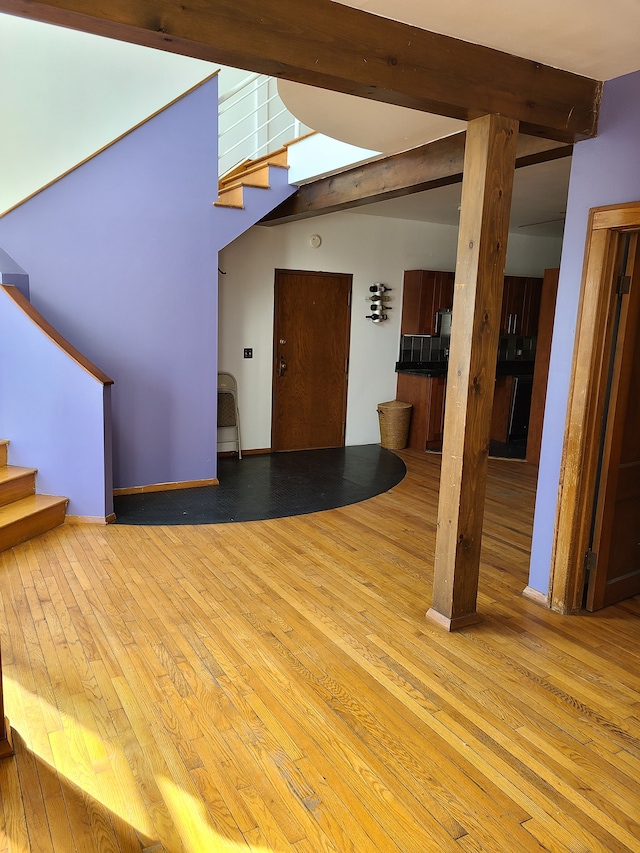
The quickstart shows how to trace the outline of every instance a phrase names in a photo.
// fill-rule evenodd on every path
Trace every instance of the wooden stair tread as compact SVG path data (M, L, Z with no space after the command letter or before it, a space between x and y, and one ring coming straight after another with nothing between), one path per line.
M221 184L234 180L243 174L253 170L261 168L266 165L278 166L288 168L287 159L288 155L286 145L275 151L257 158L247 160L228 171L220 180Z
M214 206L238 209L244 209L244 187L247 186L260 189L271 189L270 168L288 169L288 155L287 146L281 148L257 158L245 161L232 169L220 178L218 196Z
M289 166L269 163L259 163L241 173L233 176L228 175L219 181L219 194L214 206L244 209L244 187L249 187L267 190L271 188L270 179L270 168L283 168L288 169Z
M34 475L37 473L37 469L19 466L9 465L0 466L0 484L6 482L18 479L25 476Z
M227 188L219 191L219 195L217 201L214 202L214 206L219 206L240 209L244 209L243 192L243 187L240 185Z
M225 176L219 180L219 186L221 190L230 187L242 185L253 186L268 186L269 182L269 173L270 169L289 169L288 165L284 165L269 163L260 163L253 165L240 173Z
M0 507L7 505L29 496L36 492L35 481L37 469L20 466L6 465L0 466Z
M236 178L231 182L226 182L220 187L220 191L240 186L250 186L256 188L270 189L270 177L269 170L273 167L267 166L262 166L258 169L255 169L242 174Z
M34 537L42 534L64 523L69 499L61 496L35 494L35 483L37 468L7 464L9 440L0 439L0 552L5 551Z
M64 497L38 494L34 494L11 503L4 506L0 507L0 528L5 527L15 522L47 509L58 506L66 506L68 499Z

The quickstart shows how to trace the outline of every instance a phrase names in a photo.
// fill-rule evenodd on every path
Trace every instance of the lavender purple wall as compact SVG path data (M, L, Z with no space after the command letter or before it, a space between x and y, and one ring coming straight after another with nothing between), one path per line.
M248 192L248 211L231 211L211 206L217 195L217 78L212 78L86 163L0 219L0 245L30 276L31 302L63 336L115 380L112 396L114 488L212 478L216 475L217 286L218 251L294 191L280 169L275 190Z
M25 298L29 300L29 275L0 247L0 283L10 285L17 287Z
M0 220L0 245L29 273L32 304L77 348L114 379L113 400L114 487L215 477L216 470L215 437L216 402L215 387L217 332L217 247L213 232L217 169L217 81L211 80Z
M110 389L79 365L40 329L4 290L0 287L0 437L10 439L9 464L38 468L37 492L70 497L67 514L87 516L104 521L113 511L109 437L105 433L105 415L108 422Z
M596 206L640 200L640 71L605 83L598 136L594 139L579 143L574 147L562 256L539 474L532 548L529 587L546 594L548 588L561 458L582 272L583 266L589 209Z

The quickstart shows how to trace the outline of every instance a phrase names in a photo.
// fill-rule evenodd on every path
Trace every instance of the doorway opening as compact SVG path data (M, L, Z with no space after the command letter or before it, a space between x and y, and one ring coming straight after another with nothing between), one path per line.
M593 611L640 592L640 343L640 202L591 210L564 443L550 587L551 608L569 614L585 607Z

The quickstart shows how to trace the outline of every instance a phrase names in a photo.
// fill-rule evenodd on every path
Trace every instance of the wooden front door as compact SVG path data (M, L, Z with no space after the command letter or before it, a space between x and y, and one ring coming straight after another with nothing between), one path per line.
M350 321L351 275L276 270L275 285L274 357L273 390L272 445L274 450L282 451L344 446Z
M587 598L587 610L595 610L640 592L640 340L640 242L637 235L627 235L617 296L609 364L608 388L593 520Z

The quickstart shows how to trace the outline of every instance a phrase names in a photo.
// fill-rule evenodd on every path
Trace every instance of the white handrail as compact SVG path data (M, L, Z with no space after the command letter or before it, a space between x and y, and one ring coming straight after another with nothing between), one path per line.
M245 78L233 87L219 96L218 103L219 107L235 95L253 82L257 80L262 76L258 73L252 73Z
M280 99L276 91L270 92L273 79L264 75L250 74L234 87L221 95L219 99L220 134L219 139L219 170L222 175L240 163L257 157L281 147L308 130L289 112ZM240 139L236 138L238 130L242 134ZM228 118L228 125L223 119Z
M247 120L248 115L242 115L239 119L229 126L225 128L225 132L228 133L233 130ZM260 109L269 105L277 100L278 100L277 95L269 97L265 100L251 113L254 114ZM286 112L286 108L284 107L270 120L272 120Z
M261 124L256 126L255 131L248 134L228 149L226 153L228 153L234 150L255 135L255 133L268 127L269 123L287 112L285 108ZM268 141L258 147L256 154L265 147L268 147ZM243 158L246 159L253 159L251 158Z

